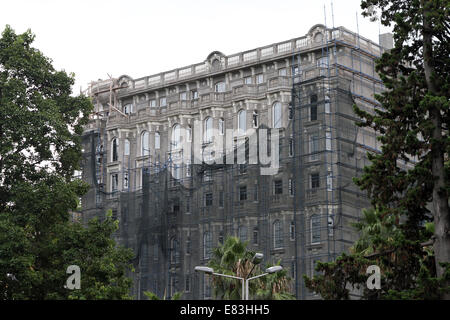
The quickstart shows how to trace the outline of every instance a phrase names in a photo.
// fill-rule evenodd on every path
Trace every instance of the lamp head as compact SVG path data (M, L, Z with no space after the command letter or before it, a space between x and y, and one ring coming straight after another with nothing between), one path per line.
M284 268L281 266L273 266L268 268L264 271L270 274L278 272L282 270Z
M262 253L255 253L255 254L252 260L252 263L256 265L260 263L261 263L262 260L264 256Z
M212 268L204 266L197 266L193 269L197 272L203 272L209 274L211 274L215 271Z

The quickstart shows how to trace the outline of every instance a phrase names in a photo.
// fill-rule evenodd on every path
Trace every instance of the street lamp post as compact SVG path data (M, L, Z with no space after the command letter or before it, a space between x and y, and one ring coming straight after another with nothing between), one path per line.
M197 266L193 269L197 272L203 272L207 274L219 276L236 279L241 280L242 284L242 295L241 293L242 300L249 300L249 281L258 278L283 270L282 266L273 266L266 269L264 274L248 278L252 272L254 267L262 261L263 255L262 253L256 253L252 260L253 266L246 278L216 273L214 271L212 268L204 266Z
M245 290L245 279L240 277L228 275L217 273L215 273L213 269L209 267L201 266L197 266L193 269L198 272L203 272L207 274L219 276L241 280L242 284L242 296L241 294L242 300L244 300Z
M283 269L282 266L275 266L267 268L263 274L252 277L245 280L246 284L246 291L245 300L249 300L249 281L254 279L262 277L282 270Z

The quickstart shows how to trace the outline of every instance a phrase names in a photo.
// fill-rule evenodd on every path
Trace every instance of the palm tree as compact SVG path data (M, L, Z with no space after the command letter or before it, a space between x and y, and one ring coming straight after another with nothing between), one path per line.
M213 249L212 253L212 257L208 264L212 268L219 273L241 277L246 277L249 273L254 264L250 263L254 253L246 249L247 243L242 242L238 237L228 237L224 243ZM241 298L242 283L238 280L221 277L213 277L212 282L214 296L219 299L232 300L242 299Z
M252 273L252 276L257 275L262 273L260 267L252 262L255 252L251 251L247 249L247 242L242 242L239 238L231 236L227 238L223 245L219 245L218 247L213 249L212 258L207 265L219 273L246 278ZM256 296L261 299L264 297L268 299L286 299L294 296L288 294L289 290L289 281L285 271L276 274L268 275L250 283L249 286L249 293ZM213 293L216 299L229 300L236 300L241 299L242 289L242 284L240 280L213 276L212 282L213 288ZM259 290L268 290L263 292ZM259 296L258 292L262 293Z
M296 297L289 293L290 289L290 279L287 275L287 271L283 269L283 270L266 276L259 279L258 288L256 291L256 298L263 300L294 300ZM272 267L271 265L267 265L266 268ZM280 261L276 264L279 265Z

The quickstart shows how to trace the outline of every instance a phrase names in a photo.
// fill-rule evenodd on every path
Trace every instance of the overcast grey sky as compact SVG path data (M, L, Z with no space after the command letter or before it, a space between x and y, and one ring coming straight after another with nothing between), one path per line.
M332 26L331 3L333 2L335 26L343 26L353 31L357 30L356 14L358 11L359 30L362 35L378 43L378 34L390 30L361 16L360 0L194 0L187 1L175 0L154 1L134 0L0 0L0 30L8 23L19 34L30 28L36 36L35 46L52 59L56 68L76 73L75 92L79 92L80 85L85 89L89 81L108 78L107 74L117 77L123 74L136 78L145 76L203 61L211 51L218 50L227 55L304 35L316 23L325 23L324 4L326 8L326 18L327 26Z

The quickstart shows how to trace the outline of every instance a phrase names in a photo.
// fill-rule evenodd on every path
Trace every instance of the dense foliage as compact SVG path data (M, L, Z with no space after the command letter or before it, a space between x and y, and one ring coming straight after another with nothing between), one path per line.
M207 265L217 273L231 275L243 278L247 278L259 275L263 273L259 264L253 264L254 252L247 249L247 243L242 241L236 237L228 237L224 243L213 249L212 258ZM255 299L274 300L285 300L294 298L290 292L290 280L285 270L282 271L264 276L253 281L249 281L249 295ZM214 298L224 300L238 300L242 298L242 283L240 280L221 277L219 276L213 276L212 283ZM272 265L267 265L266 268L270 267Z
M91 299L119 299L128 297L130 281L125 275L131 255L129 251L117 248L111 237L118 225L109 217L104 222L92 221L85 227L71 221L71 214L77 207L79 199L87 190L88 186L79 180L73 178L75 170L79 170L81 155L81 134L92 107L91 101L85 96L72 96L71 87L74 83L74 75L55 70L50 59L32 46L34 35L29 31L18 35L7 25L0 38L0 293L1 299L66 299L70 298ZM81 289L72 291L64 288L67 277L66 270L69 265L78 265L81 269Z
M364 15L373 19L380 18L383 25L393 25L394 39L394 49L384 53L377 62L376 69L387 90L375 97L382 105L372 113L366 112L355 106L355 111L362 119L358 125L372 128L379 134L382 145L381 153L368 153L371 164L365 168L362 176L355 180L356 184L370 196L374 209L365 211L363 219L356 226L361 233L361 239L354 245L352 254L342 256L335 263L320 264L318 268L324 274L312 280L307 278L307 287L318 292L325 298L345 299L349 297L349 290L352 285L365 289L365 270L368 265L377 264L382 271L382 289L373 291L364 290L364 298L425 299L449 298L450 222L448 205L450 186L450 164L448 156L450 149L449 125L450 85L450 4L448 0L413 1L391 0L364 0L361 5Z

